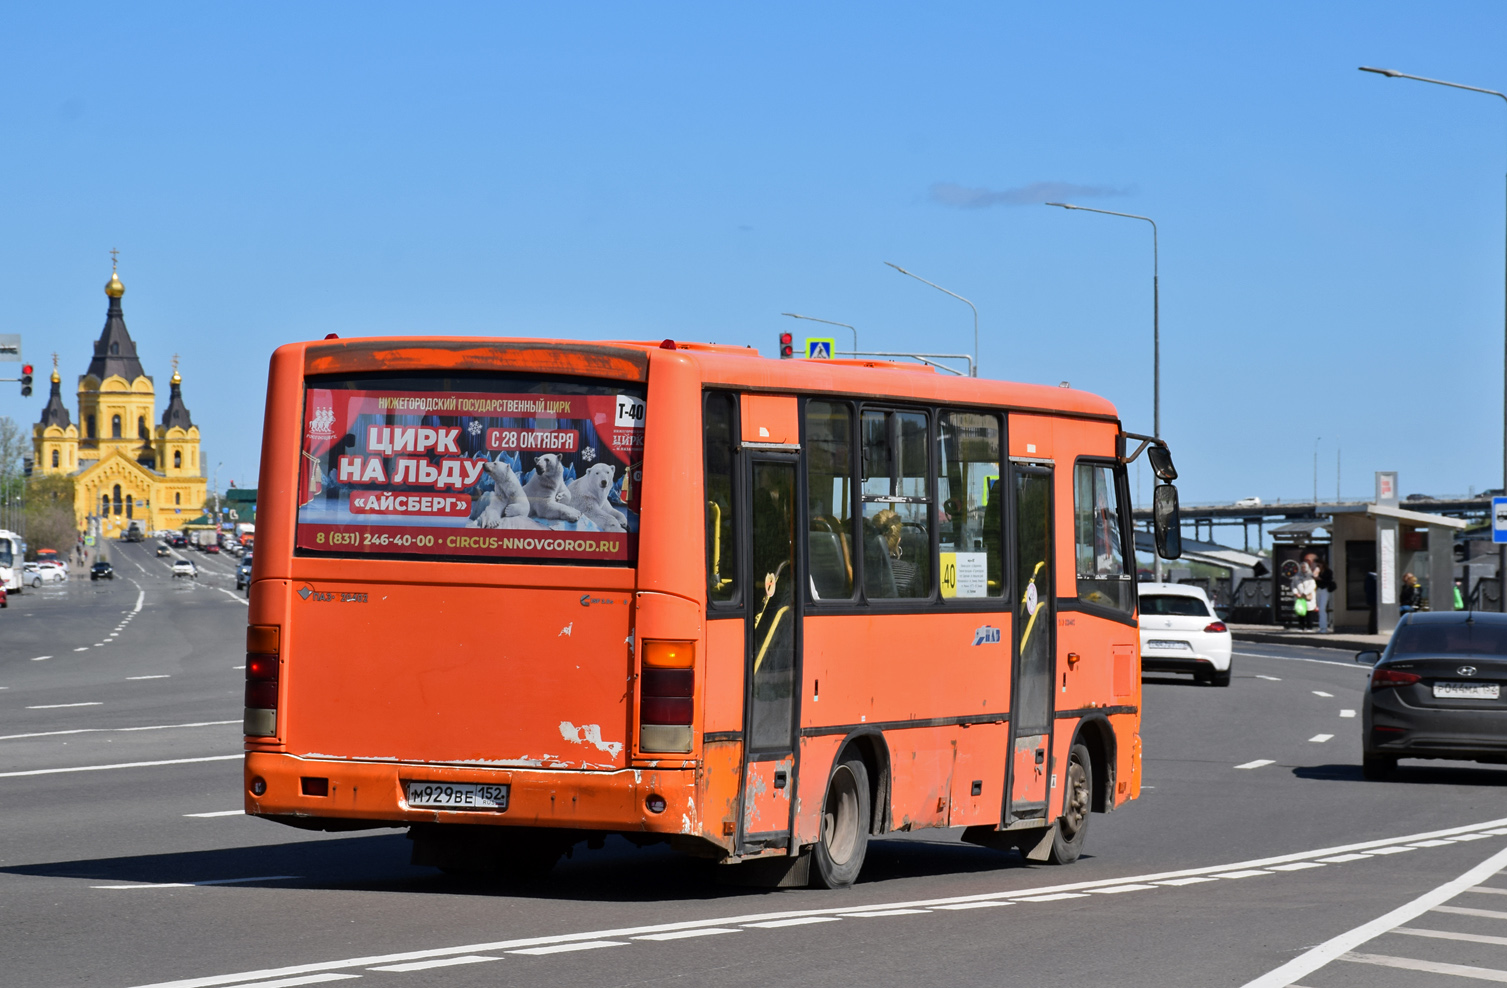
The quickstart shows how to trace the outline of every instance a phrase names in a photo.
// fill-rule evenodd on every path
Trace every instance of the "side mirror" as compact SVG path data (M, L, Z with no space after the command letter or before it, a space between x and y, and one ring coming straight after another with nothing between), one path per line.
M1160 484L1155 487L1153 499L1153 513L1157 553L1162 559L1173 560L1181 557L1181 538L1179 505L1176 488L1170 484Z
M1152 444L1147 449L1148 460L1156 477L1165 482L1169 482L1176 480L1178 475L1171 457L1170 450L1164 445Z
M1381 657L1380 651L1376 650L1365 650L1356 653L1355 657L1355 661L1368 663L1373 665L1379 661Z

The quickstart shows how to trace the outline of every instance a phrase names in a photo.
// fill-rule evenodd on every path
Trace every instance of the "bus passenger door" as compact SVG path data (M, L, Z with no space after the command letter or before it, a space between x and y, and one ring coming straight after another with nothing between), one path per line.
M790 844L795 786L794 727L800 633L800 585L796 575L797 456L755 453L747 457L749 474L750 551L744 556L750 610L745 665L745 760L738 844L740 854Z
M1054 702L1053 690L1055 621L1052 522L1052 470L1042 466L1014 464L1014 561L1015 565L1013 630L1014 636L1009 799L1005 815L1005 827L1024 825L1025 821L1045 822L1052 759L1050 747Z

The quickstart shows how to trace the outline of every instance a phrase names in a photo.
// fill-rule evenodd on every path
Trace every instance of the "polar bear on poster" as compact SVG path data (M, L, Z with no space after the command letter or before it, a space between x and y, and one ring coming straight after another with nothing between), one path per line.
M526 522L529 514L530 502L516 473L508 463L500 461L484 463L485 468L494 480L494 489L483 496L483 511L466 527L483 528L500 528L523 527L521 523Z
M531 515L542 520L562 520L575 523L581 516L581 512L571 505L571 494L564 480L564 466L560 456L551 452L538 455L534 462L534 475L523 487L528 500Z
M583 476L569 483L569 489L573 504L579 509L582 515L596 525L602 532L627 532L627 516L610 504L608 497L614 484L616 470L611 464L597 463L587 469Z

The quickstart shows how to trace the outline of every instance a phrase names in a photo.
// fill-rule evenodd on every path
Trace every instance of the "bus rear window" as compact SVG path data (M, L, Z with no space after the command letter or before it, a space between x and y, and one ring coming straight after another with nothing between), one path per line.
M306 385L296 544L299 554L370 555L491 561L624 564L636 559L645 407L643 387L610 383L494 377L424 376L349 380L310 379Z

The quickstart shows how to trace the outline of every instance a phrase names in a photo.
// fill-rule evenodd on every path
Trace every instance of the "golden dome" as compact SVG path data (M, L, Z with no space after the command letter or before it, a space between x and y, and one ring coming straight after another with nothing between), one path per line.
M181 384L182 378L178 371L175 369L171 378L171 384Z
M54 367L50 377L51 383L55 384L60 383L60 376L56 367Z
M105 287L105 293L112 298L119 298L124 295L125 289L123 283L120 281L116 272L112 269L112 275L110 280Z

